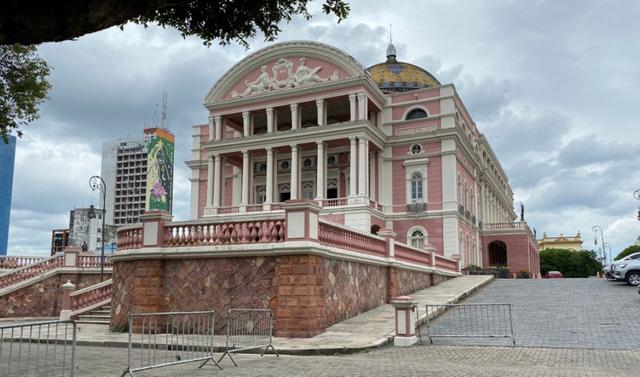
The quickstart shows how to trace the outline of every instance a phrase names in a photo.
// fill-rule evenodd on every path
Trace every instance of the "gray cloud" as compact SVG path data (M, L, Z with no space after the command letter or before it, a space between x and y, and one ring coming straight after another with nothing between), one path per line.
M640 229L630 220L637 203L630 197L640 179L634 152L640 133L635 112L640 95L636 88L640 86L640 45L630 38L640 34L640 25L636 21L640 6L637 2L581 1L501 1L393 2L373 0L352 2L350 19L337 25L334 17L319 15L319 3L311 3L317 16L310 21L297 17L283 29L279 40L309 39L331 44L346 51L367 66L383 61L388 40L388 24L393 22L394 40L400 59L419 65L434 74L443 83L454 82L479 128L488 138L511 179L517 200L526 201L528 221L539 230L551 233L582 231L587 234L596 222L605 228L615 249L634 241ZM128 26L124 30L110 29L68 42L44 45L39 50L53 67L51 99L42 107L41 119L26 129L26 137L19 141L10 240L10 253L47 253L50 229L65 226L70 208L96 202L96 196L87 188L88 177L99 172L101 143L115 138L139 135L143 127L151 122L162 91L168 90L170 125L176 136L175 218L188 219L189 196L188 171L182 161L189 159L191 125L207 122L201 100L217 79L238 60L265 45L261 36L252 41L249 51L237 45L205 48L197 38L182 39L174 30Z

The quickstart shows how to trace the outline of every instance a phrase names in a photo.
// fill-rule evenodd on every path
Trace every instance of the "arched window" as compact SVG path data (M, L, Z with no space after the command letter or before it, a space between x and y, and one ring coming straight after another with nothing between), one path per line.
M412 110L407 114L405 119L408 120L423 118L429 117L428 116L428 114L423 109L417 108Z
M414 247L423 249L427 242L427 235L426 230L416 227L410 230L408 236L408 244Z
M420 172L412 173L411 180L411 202L424 202L423 193L423 177Z

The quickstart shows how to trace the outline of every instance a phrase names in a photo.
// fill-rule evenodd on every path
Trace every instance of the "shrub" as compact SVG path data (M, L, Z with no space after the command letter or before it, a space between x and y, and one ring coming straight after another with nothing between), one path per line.
M576 251L568 249L544 249L540 253L541 274L545 275L550 271L560 271L564 277L585 277L594 276L602 267L601 263L599 262L595 251L589 250Z
M517 278L520 279L529 279L531 277L529 272L522 270L524 271L519 271L517 274Z

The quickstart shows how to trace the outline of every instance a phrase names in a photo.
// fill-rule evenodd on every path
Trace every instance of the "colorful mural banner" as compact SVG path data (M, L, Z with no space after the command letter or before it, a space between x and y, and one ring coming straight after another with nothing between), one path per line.
M172 209L173 179L174 149L174 140L172 135L161 130L157 130L156 134L151 137L147 145L147 174L146 197L146 203L145 210L150 211L159 210L171 213Z

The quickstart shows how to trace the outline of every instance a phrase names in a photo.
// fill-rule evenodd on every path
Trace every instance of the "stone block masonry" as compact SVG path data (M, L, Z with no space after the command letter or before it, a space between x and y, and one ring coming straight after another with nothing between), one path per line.
M69 281L74 284L78 290L96 284L100 281L100 274L95 272L92 273L82 272L77 273L60 273L49 276L40 281L28 285L6 294L0 296L0 318L15 317L57 317L62 307L62 292L61 285ZM111 273L105 273L105 280L110 278Z
M232 308L269 308L274 314L274 335L281 337L311 337L320 333L333 324L384 304L396 295L408 293L431 286L448 278L432 273L331 258L310 254L291 254L293 255L200 258L122 260L114 262L112 309L112 327L117 328L126 328L128 313L174 311L215 310L218 315L216 319L216 333L224 333L228 310Z

